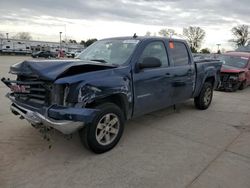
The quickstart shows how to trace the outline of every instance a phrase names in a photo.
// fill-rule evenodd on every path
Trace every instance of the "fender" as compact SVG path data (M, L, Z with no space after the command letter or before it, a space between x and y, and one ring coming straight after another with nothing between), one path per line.
M202 87L207 79L209 78L213 78L214 80L214 87L217 87L217 83L220 81L216 78L218 78L220 77L216 75L217 73L217 69L213 66L209 66L207 67L203 67L203 71L198 71L199 73L197 74L196 81L196 88L193 96L195 97L198 96L202 88ZM201 68L200 70L202 70Z
M119 96L125 108L125 114L131 114L132 110L133 95L132 88L132 83L131 74L128 67L119 67L114 69L104 70L89 73L74 75L75 76L66 77L56 80L55 84L67 84L69 89L68 94L66 101L70 103L77 103L77 105L83 107L93 102L112 96Z

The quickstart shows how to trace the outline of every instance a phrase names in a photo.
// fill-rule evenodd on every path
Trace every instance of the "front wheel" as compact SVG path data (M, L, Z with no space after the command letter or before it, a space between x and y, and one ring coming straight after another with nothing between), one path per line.
M112 103L107 103L98 106L95 108L100 110L96 115L92 123L85 126L80 132L80 137L82 142L85 147L91 150L95 153L103 153L112 149L119 141L122 135L124 127L124 116L120 108L116 105Z
M213 94L213 86L211 82L205 82L203 86L199 95L200 96L195 97L194 101L196 108L201 109L199 110L204 110L208 108L210 105L212 100Z
M247 84L246 80L242 82L239 87L239 90L242 90L246 88L247 86Z

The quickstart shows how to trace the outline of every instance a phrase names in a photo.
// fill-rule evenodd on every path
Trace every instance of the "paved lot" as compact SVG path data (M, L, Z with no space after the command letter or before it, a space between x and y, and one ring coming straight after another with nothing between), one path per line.
M116 188L125 187L155 187L180 188L184 187L193 188L250 188L250 87L245 90L234 93L215 92L213 103L207 111L200 111L195 109L191 100L180 106L178 112L174 112L172 108L152 113L128 122L123 136L116 148L109 152L101 155L96 155L84 149L81 145L77 134L73 135L73 139L67 140L58 132L53 133L52 148L48 148L49 144L42 139L41 135L24 120L20 120L9 112L9 103L3 95L8 91L1 82L0 87L0 181L0 187L23 187L27 188L42 187L112 187ZM7 72L10 65L28 57L14 57L0 56L0 76L7 76Z

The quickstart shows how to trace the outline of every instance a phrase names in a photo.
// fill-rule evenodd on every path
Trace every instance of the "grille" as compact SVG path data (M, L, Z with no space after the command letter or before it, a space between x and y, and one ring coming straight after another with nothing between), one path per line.
M229 79L229 74L221 74L221 81L223 82L227 82Z
M49 83L47 83L43 81L39 81L32 79L24 79L16 81L16 85L20 86L23 88L25 88L23 92L14 92L14 97L15 95L16 99L20 99L29 102L31 102L44 105L49 104L50 92L51 89Z

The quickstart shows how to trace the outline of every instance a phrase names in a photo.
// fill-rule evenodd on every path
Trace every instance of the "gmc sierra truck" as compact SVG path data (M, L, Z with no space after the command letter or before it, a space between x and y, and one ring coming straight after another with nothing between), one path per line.
M53 128L67 135L79 131L81 140L86 147L96 153L102 153L111 149L117 144L123 133L125 121L129 119L183 102L193 97L196 108L203 110L207 109L212 101L213 91L219 85L221 62L216 60L203 60L194 62L190 49L185 41L181 40L156 37L134 37L111 38L98 41L87 48L74 60L28 60L12 65L9 72L17 76L16 80L2 78L3 82L10 88L10 92L6 95L12 102L10 108L13 114L17 115L31 123L35 127Z

